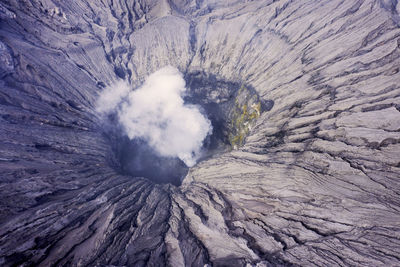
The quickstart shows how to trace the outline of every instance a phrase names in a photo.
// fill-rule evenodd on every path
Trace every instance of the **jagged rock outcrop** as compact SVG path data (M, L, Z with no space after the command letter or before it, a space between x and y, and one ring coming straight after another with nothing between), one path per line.
M256 1L111 0L107 1L5 0L0 4L0 265L5 266L208 266L243 266L247 264L259 266L400 266L400 58L400 4L397 0L311 1L304 0ZM176 66L184 73L205 72L221 80L249 84L266 101L273 101L273 107L258 117L241 147L212 157L191 168L182 185L155 184L145 179L118 174L112 166L115 158L110 138L104 135L102 121L94 107L100 90L123 78L136 87L149 74L166 65Z

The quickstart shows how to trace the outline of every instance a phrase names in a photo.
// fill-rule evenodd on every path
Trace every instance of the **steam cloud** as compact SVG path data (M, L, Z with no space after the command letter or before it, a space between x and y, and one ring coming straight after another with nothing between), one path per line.
M186 89L184 80L180 72L176 68L168 66L161 69L150 75L141 87L133 91L130 90L129 85L124 82L117 83L116 85L105 89L101 94L97 102L97 110L102 113L109 113L117 110L118 119L130 139L134 139L138 138L146 141L160 156L167 157L178 157L189 167L193 166L200 156L203 141L212 131L212 127L210 122L206 117L202 115L198 107L194 105L185 104L182 97Z

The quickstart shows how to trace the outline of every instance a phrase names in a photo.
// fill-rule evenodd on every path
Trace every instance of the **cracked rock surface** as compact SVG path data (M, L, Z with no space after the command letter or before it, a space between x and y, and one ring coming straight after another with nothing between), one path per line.
M280 0L230 1L140 0L1 0L0 9L0 266L7 266L353 266L400 266L400 3L396 0ZM120 175L111 167L115 159L110 142L102 132L102 122L94 107L97 97L103 88L124 78L136 87L149 74L166 65L176 66L184 73L206 72L226 81L243 82L253 87L264 100L274 102L272 109L260 115L241 148L206 159L190 169L182 185L155 184L143 178Z

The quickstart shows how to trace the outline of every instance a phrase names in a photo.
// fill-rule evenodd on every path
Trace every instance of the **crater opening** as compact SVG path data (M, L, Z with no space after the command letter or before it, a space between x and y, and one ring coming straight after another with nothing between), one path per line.
M120 137L117 141L115 149L115 153L117 158L118 164L117 170L122 174L129 175L135 177L142 177L157 183L170 183L178 187L190 168L178 157L165 157L161 156L148 145L146 141L139 139L129 139L126 135Z
M129 92L137 92L146 86L146 82L135 90L116 88L111 88L113 95L107 97L115 102L113 106L114 110L107 115L108 129L107 135L112 144L114 158L113 165L119 173L136 177L143 177L156 183L168 183L179 186L187 174L189 169L200 161L221 153L238 148L244 144L245 139L255 122L263 112L272 109L273 101L263 101L252 87L238 82L226 81L218 78L214 75L201 72L190 72L181 76L185 90L179 93L182 100L182 109L175 107L174 112L192 112L195 116L182 118L176 114L165 116L169 111L164 110L163 105L168 106L172 103L166 103L162 100L155 100L163 97L161 92L154 94L150 91L142 92L154 98L154 104L151 99L146 105L153 105L157 107L144 108L145 113L136 111L142 108L144 104L131 100L138 95L133 95ZM177 120L178 126L172 128L173 120ZM181 131L189 131L188 136L181 135ZM204 119L208 122L197 123L196 119L202 120ZM162 140L157 139L159 133L153 131L162 133ZM170 142L164 138L178 139ZM209 127L209 129L199 129L195 127ZM147 95L145 99L140 99L141 102L147 102ZM167 96L166 101L175 101ZM128 116L124 112L136 113ZM132 120L139 120L134 123L132 128ZM146 133L140 136L137 132ZM162 118L154 119L154 115ZM168 151L164 152L163 145ZM171 82L170 79L162 82ZM146 123L142 120L151 120ZM169 147L170 144L178 147ZM156 137L150 136L155 133ZM191 128L196 128L193 132Z

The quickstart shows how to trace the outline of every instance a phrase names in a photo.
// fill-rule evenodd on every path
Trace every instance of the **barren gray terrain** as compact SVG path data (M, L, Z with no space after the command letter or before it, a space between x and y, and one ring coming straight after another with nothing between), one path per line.
M258 0L252 1L178 0L0 0L0 266L400 266L400 3L395 0ZM253 89L268 106L248 129L241 145L206 158L190 169L180 186L152 181L119 172L115 144L119 140L96 110L96 102L103 89L123 79L136 88L150 74L167 65L176 67L186 76L201 73L205 101L224 86L228 93L231 85L244 84Z

